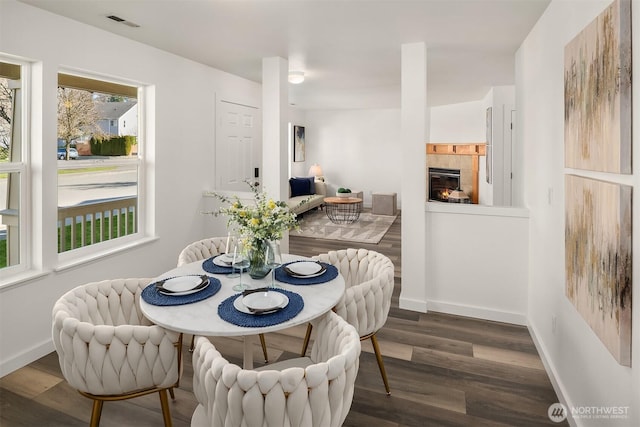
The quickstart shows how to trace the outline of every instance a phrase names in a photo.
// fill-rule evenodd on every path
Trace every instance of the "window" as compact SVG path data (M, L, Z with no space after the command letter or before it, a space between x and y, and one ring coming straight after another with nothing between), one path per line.
M28 144L27 121L28 102L27 89L24 85L28 80L27 74L29 70L26 65L9 60L0 55L0 277L5 277L18 271L26 269L28 263L27 254L27 242L25 230L29 228L26 205L29 195L27 184L27 164L24 159Z
M138 130L144 126L135 126L130 134L122 134L114 125L122 115L128 114L137 122L140 116L139 87L61 72L58 76L58 150L62 152L58 159L58 224L57 228L58 250L63 260L66 256L72 257L81 252L96 252L96 248L115 247L140 236L141 224L141 196L140 192L143 161L136 146L142 142Z

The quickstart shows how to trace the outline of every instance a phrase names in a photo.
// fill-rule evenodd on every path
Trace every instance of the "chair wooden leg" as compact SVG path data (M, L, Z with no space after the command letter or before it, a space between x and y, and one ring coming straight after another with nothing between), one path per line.
M268 363L268 356L265 338L264 339L264 334L259 334L259 338L261 343L262 348L265 361L265 363Z
M175 400L175 395L174 388L172 387L170 388L169 389L169 393L172 400Z
M103 402L104 401L95 399L93 403L93 404L92 412L90 422L90 427L98 427L100 422L102 408L103 406Z
M172 427L172 422L168 400L167 396L166 389L164 389L157 392L159 393L162 411L164 423L165 427Z
M379 368L381 373L385 388L388 396L391 394L383 361L380 351L376 336L375 334L371 335L371 339L374 350Z
M195 345L195 335L192 335L191 343L188 351L191 353L194 351Z
M309 343L312 330L312 324L308 323L307 329L303 343L303 349L302 347L301 357L304 357L307 351L308 345Z

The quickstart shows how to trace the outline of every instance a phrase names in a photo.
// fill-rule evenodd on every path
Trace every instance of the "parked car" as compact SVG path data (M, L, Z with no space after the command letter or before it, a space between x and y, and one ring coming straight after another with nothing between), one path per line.
M65 148L66 147L59 147L57 153L57 155L58 159L62 160L66 160L67 158L67 152ZM68 151L70 160L77 159L78 157L78 153L76 149L77 148L69 147Z

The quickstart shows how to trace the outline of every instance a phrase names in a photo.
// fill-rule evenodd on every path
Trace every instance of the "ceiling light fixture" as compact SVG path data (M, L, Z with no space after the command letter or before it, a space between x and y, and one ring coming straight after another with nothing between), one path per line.
M288 77L289 84L290 83L295 84L299 84L303 82L305 77L304 76L304 72L302 71L290 71Z

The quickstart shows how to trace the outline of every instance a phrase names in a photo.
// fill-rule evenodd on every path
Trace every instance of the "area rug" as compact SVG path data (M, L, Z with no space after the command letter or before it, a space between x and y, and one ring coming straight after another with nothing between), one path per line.
M324 211L317 210L308 212L304 214L299 223L300 227L300 231L292 231L290 234L305 237L318 238L372 244L377 244L388 230L396 218L396 216L381 215L375 215L368 212L361 213L358 221L352 224L335 224L330 221Z

